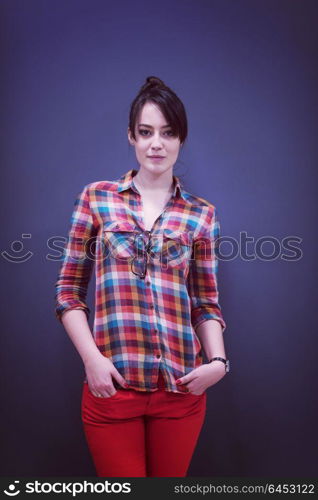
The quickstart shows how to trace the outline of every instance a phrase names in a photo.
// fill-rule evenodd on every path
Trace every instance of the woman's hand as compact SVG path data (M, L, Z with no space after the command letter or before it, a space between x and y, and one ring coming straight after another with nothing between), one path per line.
M178 384L184 384L191 393L197 395L201 395L209 386L213 385L223 378L225 374L225 367L223 362L218 360L210 363L204 364L196 368L184 376L179 378L176 382Z
M84 363L88 385L91 392L97 397L100 395L104 397L108 397L113 396L117 392L114 387L112 377L114 377L119 384L125 388L129 387L125 380L114 366L110 359L104 356L99 352L98 354L91 357Z

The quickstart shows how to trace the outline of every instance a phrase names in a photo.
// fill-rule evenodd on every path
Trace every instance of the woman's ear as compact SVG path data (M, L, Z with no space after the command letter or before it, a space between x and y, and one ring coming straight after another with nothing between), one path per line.
M130 128L128 126L127 132L128 138L128 142L129 140L130 145L134 146L135 142L131 134Z

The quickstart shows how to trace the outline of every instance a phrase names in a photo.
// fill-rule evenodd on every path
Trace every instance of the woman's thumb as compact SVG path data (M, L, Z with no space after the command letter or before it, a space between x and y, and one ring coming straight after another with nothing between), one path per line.
M117 370L113 375L117 382L124 388L130 387L129 386L126 382L125 380Z

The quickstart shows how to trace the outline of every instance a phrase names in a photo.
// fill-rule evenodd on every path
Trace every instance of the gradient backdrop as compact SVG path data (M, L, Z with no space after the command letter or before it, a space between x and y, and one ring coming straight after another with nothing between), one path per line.
M59 267L58 252L47 247L49 238L66 236L75 197L85 184L98 180L114 179L138 164L126 138L129 105L148 74L158 76L176 91L186 106L189 122L189 138L174 169L189 191L209 199L218 209L222 236L237 239L243 231L254 241L248 244L248 253L257 257L251 261L242 256L220 259L219 272L220 301L227 324L225 338L227 354L233 371L208 391L208 413L189 472L189 476L314 476L317 472L317 226L317 34L318 6L316 0L161 0L157 2L118 0L1 0L1 202L2 206L1 281L1 384L2 388L1 433L1 475L66 476L94 476L94 470L82 431L80 401L84 370L80 358L54 314L54 285ZM274 259L263 258L273 252L273 243L258 244L264 256L255 256L255 240L264 237L273 237L280 248L287 236L297 237L298 260L286 260L279 252ZM224 242L220 249L223 255L231 253L231 244ZM90 282L89 305L93 306L94 281Z

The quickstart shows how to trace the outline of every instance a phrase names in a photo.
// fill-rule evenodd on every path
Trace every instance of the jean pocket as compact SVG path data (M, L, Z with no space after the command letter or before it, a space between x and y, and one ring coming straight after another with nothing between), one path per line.
M103 396L95 396L91 391L87 383L85 383L83 389L83 390L87 392L88 397L92 398L94 401L99 402L103 402L106 400L110 400L115 399L118 395L118 389L113 395L105 397Z
M202 398L206 395L206 391L205 391L201 394L195 394L191 392L188 392L187 394L196 398Z

